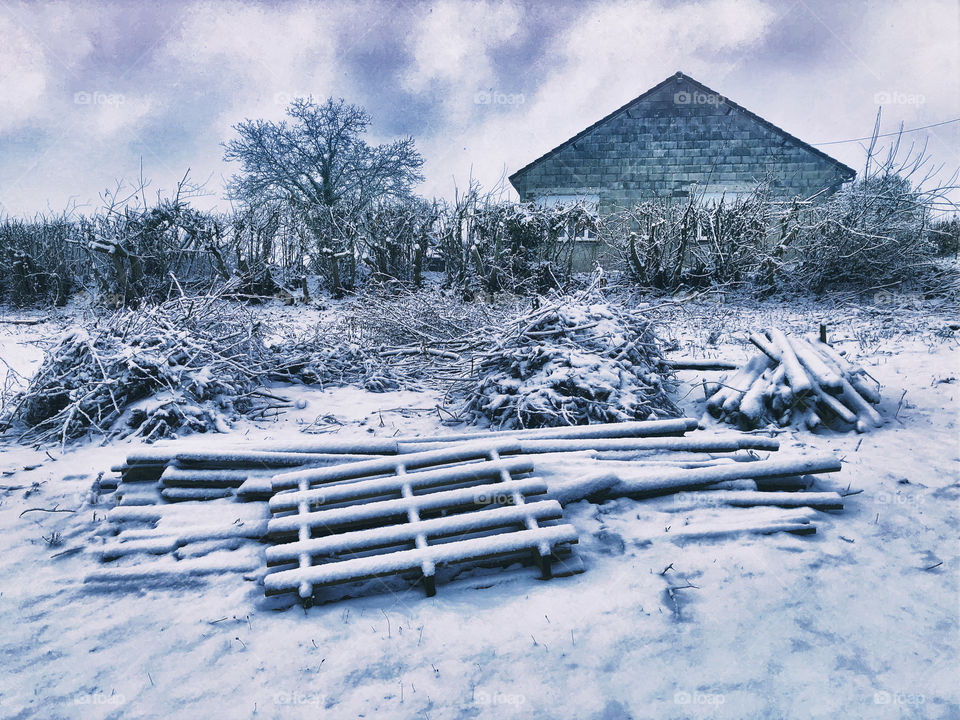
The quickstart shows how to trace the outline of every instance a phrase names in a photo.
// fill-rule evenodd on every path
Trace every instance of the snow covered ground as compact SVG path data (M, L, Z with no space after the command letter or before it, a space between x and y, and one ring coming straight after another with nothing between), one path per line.
M678 354L745 359L747 331L771 324L808 332L827 319L831 339L854 355L883 383L885 427L865 435L789 431L778 435L784 447L840 454L845 468L828 481L852 492L842 513L818 513L817 535L750 535L691 541L675 540L666 529L684 518L671 499L571 504L563 514L578 528L585 573L541 582L532 568L473 575L438 587L438 596L426 599L419 588L304 608L264 598L262 586L237 574L142 588L97 589L82 578L100 565L92 552L106 506L89 504L89 488L97 475L123 459L133 445L88 443L73 449L0 447L0 614L0 716L7 718L251 717L544 718L958 718L958 605L960 462L960 349L948 310L921 306L880 309L850 305L723 304L711 301L661 307L662 333L677 338ZM372 437L438 432L437 396L427 393L295 389L307 406L269 422L239 424L231 435L251 439L286 438L307 426ZM37 326L0 325L0 356L23 375L34 370L42 355L34 342L57 332L63 317ZM677 400L695 418L702 412L701 373L684 372ZM223 436L194 436L185 442L208 449Z

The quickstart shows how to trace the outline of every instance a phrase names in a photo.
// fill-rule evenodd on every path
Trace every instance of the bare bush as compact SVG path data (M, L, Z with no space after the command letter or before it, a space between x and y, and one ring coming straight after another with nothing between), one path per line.
M446 205L439 217L436 235L437 248L443 261L447 283L468 295L480 292L488 294L504 291L516 294L536 294L566 285L573 277L576 238L585 230L596 231L596 216L581 203L545 207L530 203L516 203L497 201L492 194L482 195L478 185L473 183L465 194L457 194L453 203Z
M796 225L788 259L781 274L783 285L798 290L820 291L840 287L867 288L914 282L930 271L939 248L930 231L934 215L945 209L957 209L950 196L958 190L955 174L946 181L938 180L941 168L932 168L924 148L911 146L902 153L901 136L897 136L885 153L875 150L880 116L868 153L862 176L823 202L797 212L790 221Z
M433 228L438 216L438 206L420 198L409 198L401 202L381 203L365 211L359 219L359 252L374 280L379 282L409 284L419 288L423 282L423 273L433 242Z
M701 196L693 195L681 202L665 198L652 199L614 212L602 220L600 238L620 260L629 277L641 287L672 290L684 285L699 286L752 280L760 271L769 241L775 209L768 200L766 186L760 185L751 193L730 199L722 197L717 201L705 202Z
M113 306L120 307L137 304L144 300L162 300L184 288L201 288L222 269L216 265L216 243L221 237L216 218L199 212L189 206L189 199L200 194L203 189L190 183L186 174L170 199L158 195L155 205L149 206L143 193L143 181L130 191L121 184L103 195L103 208L99 213L80 219L79 230L82 245L89 254L89 266L98 290Z
M960 219L956 214L949 218L941 218L932 222L929 232L931 241L936 249L936 253L941 256L960 254Z

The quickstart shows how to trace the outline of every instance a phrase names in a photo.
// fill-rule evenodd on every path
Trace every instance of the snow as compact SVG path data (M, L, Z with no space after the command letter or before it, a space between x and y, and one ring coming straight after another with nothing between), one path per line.
M61 449L3 446L0 454L0 536L0 609L6 620L0 630L0 716L29 718L200 717L577 718L953 718L958 717L958 547L960 360L957 338L939 331L954 316L927 308L886 314L852 305L731 304L686 303L682 315L664 317L664 330L677 333L680 354L708 353L742 362L752 353L745 331L778 324L791 334L808 332L827 317L831 339L882 382L881 426L863 435L789 430L777 434L783 455L800 451L843 458L843 470L819 479L812 492L863 492L845 497L843 512L678 505L676 498L568 503L563 518L577 529L585 573L540 582L533 571L466 573L426 599L420 589L387 591L303 610L284 598L266 598L257 580L266 547L253 540L234 551L212 550L201 557L146 557L178 570L161 583L135 576L141 557L122 558L115 566L98 562L108 506L90 499L95 478L140 445L128 442ZM308 403L275 421L239 423L228 436L189 436L181 446L204 450L248 440L300 441L300 429L337 431L318 436L348 439L443 434L434 407L442 398L426 393L294 388L288 395ZM175 529L265 520L247 503L172 504L154 529L157 513L143 515L142 531L176 537ZM0 357L28 373L40 359L36 342L58 332L57 320L45 326L0 326ZM716 380L721 373L681 371L683 408L698 417L704 412L699 379ZM742 528L780 522L804 525L801 512L817 527L816 535L754 534ZM90 573L114 568L133 574L121 584L83 581ZM596 461L581 457L565 477L572 482ZM705 342L718 325L723 331L717 348ZM542 474L549 490L562 489L554 474ZM28 512L30 508L75 509L73 513ZM317 422L328 415L343 425Z

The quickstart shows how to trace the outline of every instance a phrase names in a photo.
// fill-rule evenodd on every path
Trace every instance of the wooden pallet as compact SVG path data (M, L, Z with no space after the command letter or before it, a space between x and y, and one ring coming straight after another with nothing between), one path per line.
M435 594L437 566L482 562L523 554L532 555L545 579L552 576L552 564L560 547L577 543L577 532L571 525L558 522L562 516L561 505L554 500L535 499L548 491L544 480L529 476L534 467L528 458L508 456L520 449L514 442L487 442L280 475L274 477L275 494L268 503L274 516L267 524L268 539L276 544L267 549L268 572L264 580L267 595L296 591L308 603L320 587L418 572L429 597Z

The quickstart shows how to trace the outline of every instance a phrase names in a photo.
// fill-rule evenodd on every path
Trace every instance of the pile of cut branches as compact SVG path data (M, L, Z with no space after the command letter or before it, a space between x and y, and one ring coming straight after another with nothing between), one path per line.
M347 306L347 312L337 326L327 329L326 335L343 338L364 348L403 386L443 388L450 381L461 380L470 373L470 359L474 353L489 346L490 338L500 336L506 322L517 314L517 300L491 305L479 302L465 302L453 292L436 289L425 289L414 292L392 293L364 293Z
M26 389L2 411L0 430L23 428L23 439L68 442L92 431L104 434L135 434L154 439L181 429L188 431L223 430L228 417L263 410L270 397L258 390L259 380L265 373L266 351L260 338L260 328L241 306L225 303L214 297L179 298L159 304L116 312L90 329L78 327L69 330L48 352L40 368Z
M474 375L479 380L470 394L465 410L503 428L540 427L626 421L656 417L679 416L679 411L668 396L660 349L650 321L643 317L597 300L590 302L583 300L568 299L516 319L498 331L503 339L492 348L476 354Z
M355 342L340 342L332 344L325 341L326 334L315 328L311 337L298 340L292 346L276 348L278 353L276 365L269 373L269 379L288 382L299 382L312 385L333 386L357 385L371 392L384 392L400 388L404 383L400 376L374 352Z

